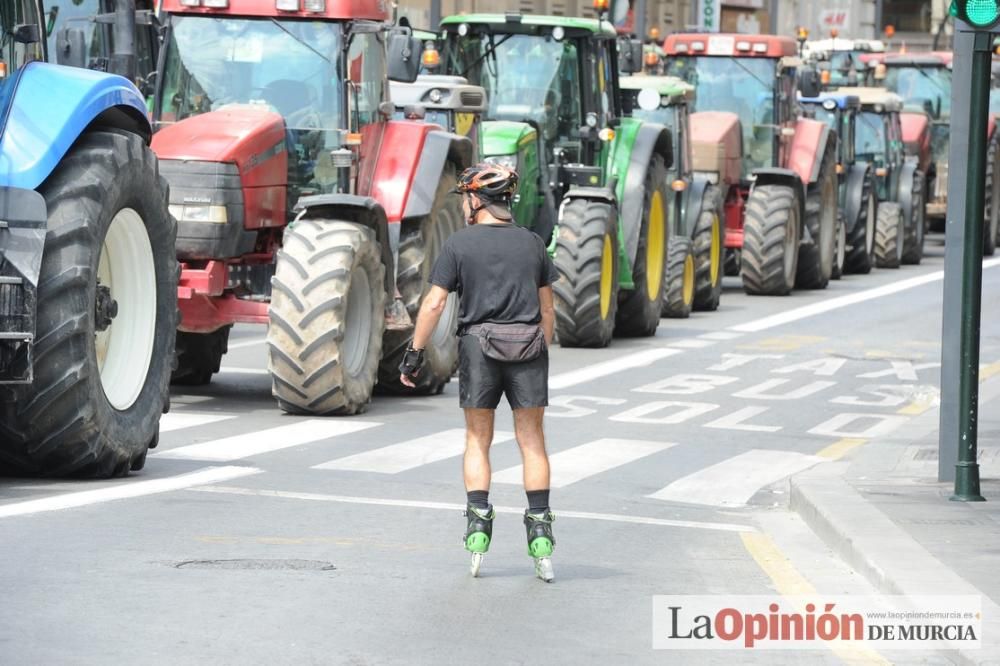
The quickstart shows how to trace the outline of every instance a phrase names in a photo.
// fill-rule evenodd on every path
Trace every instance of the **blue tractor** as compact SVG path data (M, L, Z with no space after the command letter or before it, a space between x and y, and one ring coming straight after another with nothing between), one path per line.
M149 146L151 130L142 96L129 80L116 75L47 63L46 27L40 0L0 0L0 21L5 39L0 44L0 335L0 466L6 472L33 475L103 477L123 476L143 466L148 448L156 445L160 418L169 404L168 384L174 356L178 267L174 247L177 226L168 211L168 189ZM129 3L114 26L128 44L128 30L134 30L134 4ZM127 61L131 52L115 53L119 61Z

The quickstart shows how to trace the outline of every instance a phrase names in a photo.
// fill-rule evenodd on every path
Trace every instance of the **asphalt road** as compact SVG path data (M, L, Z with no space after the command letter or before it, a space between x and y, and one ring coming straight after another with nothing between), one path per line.
M847 277L821 292L796 292L787 298L750 298L729 278L720 311L663 323L653 339L617 340L604 350L552 350L552 393L546 428L552 461L556 583L548 586L534 578L520 516L525 504L508 409L498 413L491 499L500 512L481 579L470 579L462 543L461 422L455 382L433 398L377 398L366 414L338 420L282 416L271 397L261 328L235 329L222 373L205 389L173 391L173 410L164 418L162 440L141 473L107 483L0 479L0 590L0 664L164 664L709 663L840 663L858 656L828 651L789 653L680 652L653 650L652 595L785 593L810 588L831 593L874 593L787 510L787 477L904 427L937 399L943 246L933 235L923 265ZM1000 362L1000 260L990 260L984 273L983 364Z

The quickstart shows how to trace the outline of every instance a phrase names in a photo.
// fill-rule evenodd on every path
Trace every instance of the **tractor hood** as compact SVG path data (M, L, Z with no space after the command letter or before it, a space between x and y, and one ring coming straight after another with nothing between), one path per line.
M721 181L727 183L736 183L740 182L742 151L742 137L739 118L735 113L710 111L691 113L689 117L692 152L693 169L697 171L718 173Z
M488 121L482 123L483 156L508 155L517 153L521 144L533 142L537 134L535 129L527 123L508 121Z
M906 154L918 156L921 162L921 168L926 169L925 161L929 161L930 137L930 122L928 116L921 112L903 112L900 114L902 137Z
M286 132L284 120L280 115L268 109L249 105L235 105L165 125L153 136L152 147L160 160L170 160L235 163L244 181L244 186L254 187L283 184L287 178L286 159L280 160L281 168L257 168L267 166L278 166L270 159L286 153Z

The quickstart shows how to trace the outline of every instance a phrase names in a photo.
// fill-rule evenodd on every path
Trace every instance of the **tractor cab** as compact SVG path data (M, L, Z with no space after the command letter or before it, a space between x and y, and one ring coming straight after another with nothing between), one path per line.
M676 34L668 37L664 46L667 57L667 73L678 77L695 87L694 111L724 111L739 115L743 141L743 172L747 178L754 169L773 167L785 163L798 113L796 98L797 73L802 64L797 55L797 44L791 37L724 34Z
M469 138L479 155L481 151L480 119L486 108L486 94L482 87L471 85L461 77L424 74L413 83L391 82L391 96L395 106L394 119L419 120L438 125L446 130Z
M900 117L904 101L897 95L880 88L857 88L840 88L839 93L856 97L860 100L861 109L856 121L854 141L854 147L856 158L871 163L875 169L880 200L894 200L900 174L905 158Z
M885 44L879 40L849 39L833 37L829 39L809 41L803 45L803 57L807 62L815 63L819 70L825 87L856 86L864 81L866 67L861 56L872 53L881 53L885 51Z
M805 116L824 122L829 128L837 133L839 138L838 145L837 163L842 166L838 171L842 176L845 170L844 165L849 165L855 162L855 147L854 140L856 129L856 118L861 109L860 99L856 96L836 93L825 93L817 97L810 98L800 97L799 102Z

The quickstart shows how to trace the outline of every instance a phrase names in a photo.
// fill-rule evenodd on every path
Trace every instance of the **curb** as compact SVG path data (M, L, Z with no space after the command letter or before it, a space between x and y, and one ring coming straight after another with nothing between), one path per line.
M981 597L984 620L981 649L976 650L947 650L947 655L956 657L964 664L1000 664L1000 607L976 588L953 572L862 496L844 477L849 464L845 462L818 466L790 478L790 507L848 565L863 576L881 593L897 595L975 595Z

